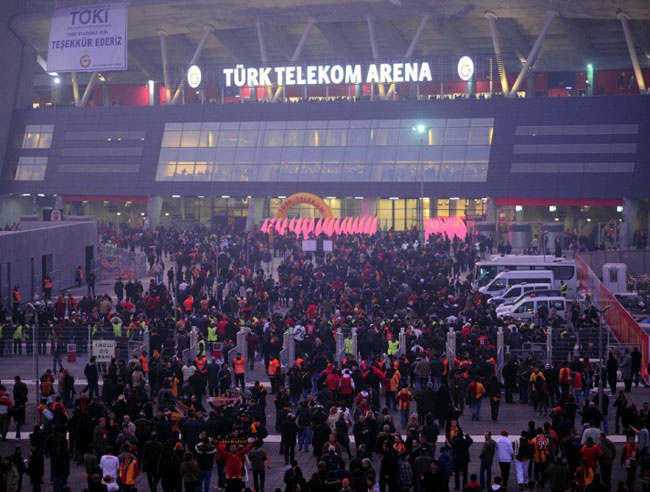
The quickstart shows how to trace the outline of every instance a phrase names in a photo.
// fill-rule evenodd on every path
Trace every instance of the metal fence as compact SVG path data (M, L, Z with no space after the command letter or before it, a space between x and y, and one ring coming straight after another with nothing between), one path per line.
M125 280L145 277L147 273L147 263L146 256L142 253L132 252L128 250L109 245L101 245L99 248L99 254L101 261L101 268L99 278L101 281L114 280L119 277Z
M626 263L628 274L645 274L650 273L650 250L633 250L628 249L624 250L581 252L580 256L584 261L599 278L603 275L603 265L607 263Z

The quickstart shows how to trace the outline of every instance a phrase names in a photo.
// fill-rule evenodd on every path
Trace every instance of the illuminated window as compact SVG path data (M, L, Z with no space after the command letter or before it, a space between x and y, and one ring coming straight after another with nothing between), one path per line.
M48 158L44 157L20 157L16 169L14 180L19 181L44 181Z
M22 145L22 149L46 149L51 147L52 136L54 125L27 125L23 138Z

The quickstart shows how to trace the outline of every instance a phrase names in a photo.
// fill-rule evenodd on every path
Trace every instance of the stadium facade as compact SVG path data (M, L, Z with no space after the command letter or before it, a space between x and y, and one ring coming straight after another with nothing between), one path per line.
M4 42L0 121L0 145L5 149L0 182L0 225L52 209L63 209L65 216L84 215L115 221L156 223L223 223L257 225L277 212L285 196L305 192L321 196L336 216L378 215L380 228L402 230L418 225L421 217L461 216L474 221L555 221L586 230L621 221L629 239L635 230L648 228L648 179L650 171L650 100L644 95L650 72L644 68L650 48L642 2L626 1L625 12L610 11L595 0L582 11L544 11L504 1L453 10L425 11L397 2L341 3L336 14L323 8L294 5L295 18L273 4L256 9L233 6L229 16L216 16L223 2L133 1L129 10L128 69L120 72L46 73L49 23L54 13L49 2L33 1L6 7L0 35ZM297 78L250 86L237 82L236 71L262 67L299 67ZM324 84L316 69L308 80L309 66L342 66L341 79ZM396 65L409 63L429 69L429 76L418 69L412 80L397 77ZM306 217L321 216L316 208L306 204L293 208L290 215ZM372 66L393 70L381 83L365 77ZM203 77L197 87L189 87L188 66L197 64ZM470 75L465 77L458 62L465 55L474 60ZM344 68L358 63L361 79Z

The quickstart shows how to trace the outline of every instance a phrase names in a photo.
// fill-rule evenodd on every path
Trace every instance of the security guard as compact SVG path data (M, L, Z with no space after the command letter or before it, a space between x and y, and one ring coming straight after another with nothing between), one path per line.
M115 338L121 338L122 336L122 329L123 323L121 319L117 316L115 316L111 321L111 323L113 327L113 334Z
M218 338L217 331L217 327L211 324L207 329L207 341L211 348L214 350L214 346L213 344L217 342Z
M568 292L568 288L567 284L565 284L563 280L561 280L559 289L561 294L563 297L567 297Z
M354 355L353 352L353 341L351 337L349 338L347 338L344 340L345 344L345 354L348 355Z
M387 352L388 356L396 356L399 350L399 341L397 340L389 340L388 343L388 347Z
M245 374L245 361L243 357L240 352L238 352L232 363L233 365L235 381L235 386L240 386L245 391L245 382L244 378Z
M197 346L197 355L201 356L205 358L206 350L206 343L204 339L203 338L198 341Z
M22 355L22 349L23 329L22 325L18 324L15 329L13 336L13 351L14 355Z
M273 356L272 360L269 362L268 369L268 373L271 384L271 394L276 394L278 384L277 377L278 368L280 367L280 363L276 356Z

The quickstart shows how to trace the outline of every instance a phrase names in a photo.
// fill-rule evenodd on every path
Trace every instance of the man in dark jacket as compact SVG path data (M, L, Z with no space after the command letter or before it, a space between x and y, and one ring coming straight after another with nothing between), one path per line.
M99 375L96 363L96 356L91 356L90 360L86 365L84 369L84 374L87 380L87 386L81 392L87 392L88 398L92 400L94 395L99 395L98 384Z
M468 480L468 467L470 459L469 449L473 443L473 441L469 435L464 435L460 429L451 441L452 454L454 461L455 489L460 489L460 475L462 474L463 481L461 486L466 487Z

